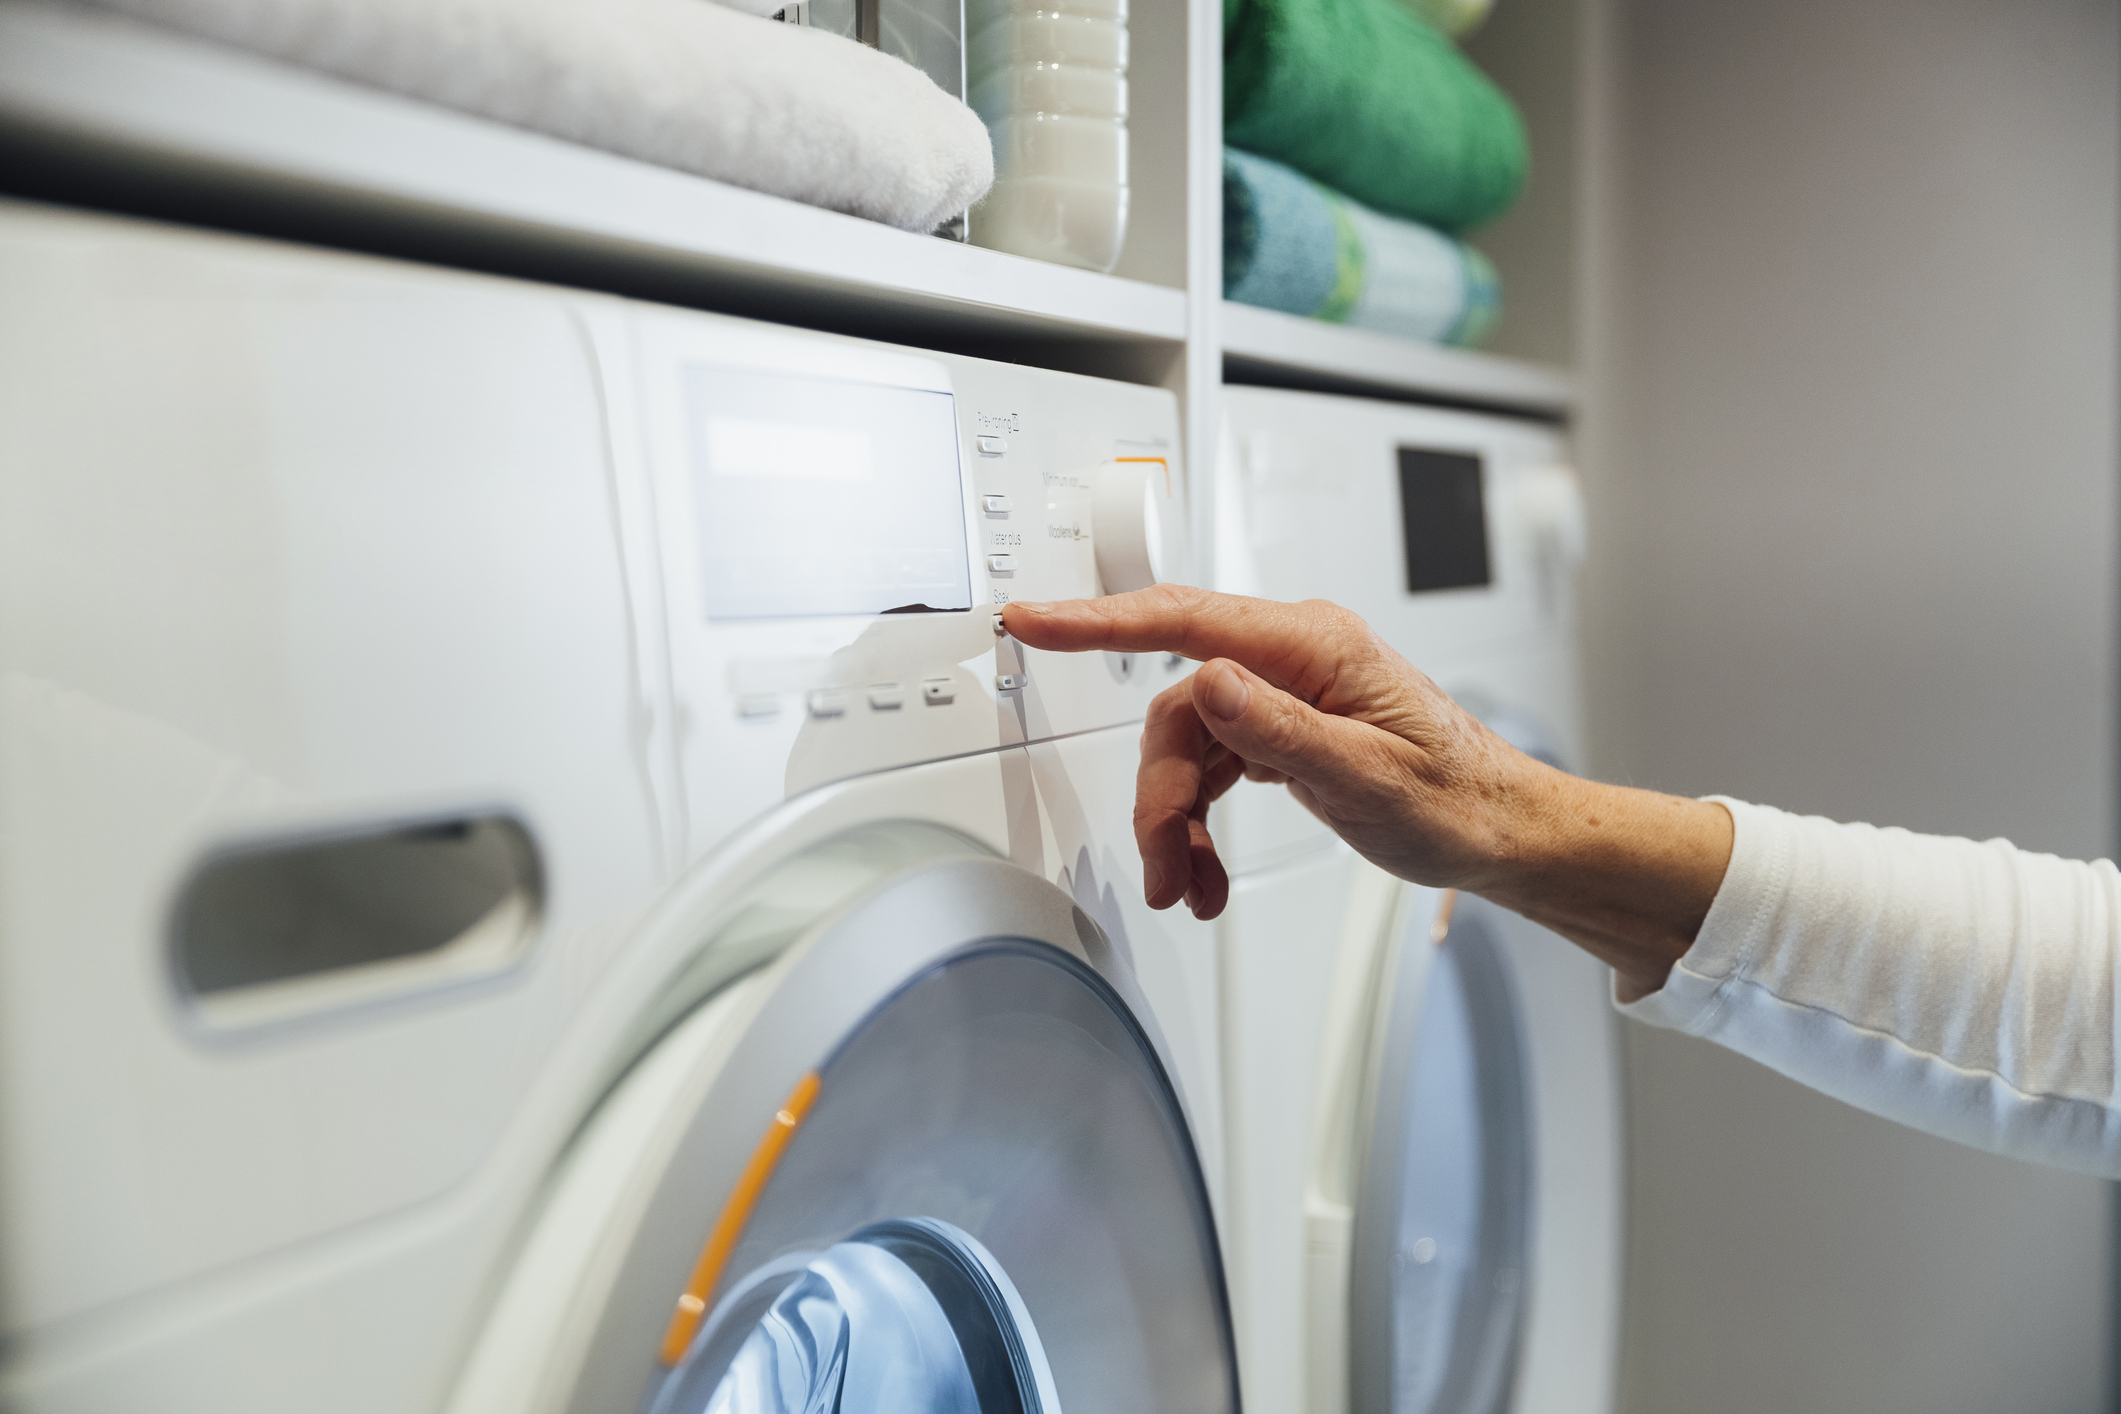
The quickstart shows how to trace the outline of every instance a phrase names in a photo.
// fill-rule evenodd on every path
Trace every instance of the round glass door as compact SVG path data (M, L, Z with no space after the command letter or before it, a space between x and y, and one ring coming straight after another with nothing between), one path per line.
M1522 1322L1530 1241L1531 1119L1518 1008L1485 903L1463 898L1441 946L1417 929L1401 946L1431 951L1426 969L1403 964L1389 1024L1356 1242L1354 1386L1359 1407L1388 1408L1395 1414L1496 1414L1508 1406Z
M700 1325L678 1361L651 1384L648 1414L867 1414L1038 1414L1122 1408L1227 1413L1235 1402L1220 1266L1203 1184L1180 1108L1151 1046L1115 992L1085 963L1047 943L1002 939L973 945L924 970L877 1007L820 1065L810 1102L727 1253Z

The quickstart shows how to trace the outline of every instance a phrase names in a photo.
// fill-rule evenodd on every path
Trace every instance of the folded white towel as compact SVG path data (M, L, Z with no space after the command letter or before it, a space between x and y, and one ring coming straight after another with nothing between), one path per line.
M914 67L853 41L698 0L90 0L103 6L446 106L627 156L916 231L928 231L981 197L992 183L992 150L980 119Z

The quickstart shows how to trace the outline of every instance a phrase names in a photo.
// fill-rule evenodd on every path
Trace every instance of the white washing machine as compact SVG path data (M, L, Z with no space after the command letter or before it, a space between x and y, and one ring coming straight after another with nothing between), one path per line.
M1222 921L1230 1260L1247 1404L1319 1414L1580 1414L1611 1409L1617 1345L1623 1203L1617 1034L1602 967L1556 936L1486 902L1399 883L1353 855L1282 790L1240 785L1214 822L1233 871L1232 901ZM1570 584L1583 547L1582 505L1558 430L1535 422L1248 386L1228 389L1218 488L1218 587L1278 599L1326 598L1358 611L1396 648L1518 745L1561 764L1581 759Z
M1120 656L1031 656L999 633L995 602L1144 583L1165 570L1178 465L1175 403L1167 393L386 262L20 204L0 205L0 1313L0 1404L26 1411L590 1411L1235 1409L1235 1370L1213 1209L1222 1152L1213 931L1145 910L1129 823L1140 717L1178 665Z

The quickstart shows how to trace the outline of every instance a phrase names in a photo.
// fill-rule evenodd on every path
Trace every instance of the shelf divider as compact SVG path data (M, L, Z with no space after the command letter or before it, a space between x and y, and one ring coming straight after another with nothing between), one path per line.
M1222 351L1227 381L1263 383L1361 395L1409 398L1562 418L1572 412L1577 396L1575 380L1563 371L1515 359L1435 345L1225 301L1222 307Z

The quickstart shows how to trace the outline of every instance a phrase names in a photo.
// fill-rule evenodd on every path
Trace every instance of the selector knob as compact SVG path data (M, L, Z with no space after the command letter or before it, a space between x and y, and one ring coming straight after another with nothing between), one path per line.
M1573 572L1585 558L1587 546L1586 508L1580 482L1573 469L1559 464L1549 464L1530 469L1524 476L1516 507L1524 531L1531 537L1541 557L1563 572Z
M1106 461L1095 471L1092 482L1092 537L1101 592L1109 594L1138 590L1178 575L1185 547L1183 524L1167 459L1160 457L1128 457Z

